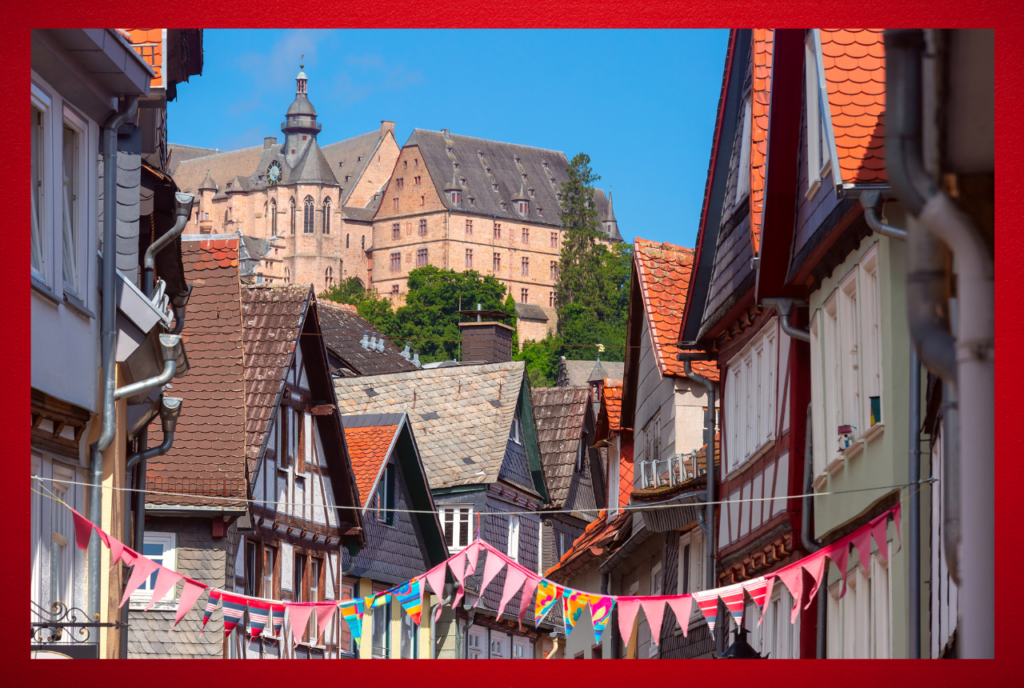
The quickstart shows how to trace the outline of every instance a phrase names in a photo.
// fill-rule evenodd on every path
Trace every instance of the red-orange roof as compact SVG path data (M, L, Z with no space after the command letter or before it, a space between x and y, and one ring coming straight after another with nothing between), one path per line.
M151 86L157 88L164 86L162 68L163 56L162 52L163 46L163 29L119 29L138 54L153 68L156 74L151 81Z
M758 255L763 214L770 98L773 41L774 33L773 29L753 29L753 80L750 167L750 192L752 247L754 256Z
M675 344L678 339L694 257L693 249L665 243L658 243L636 238L634 248L634 259L648 325L651 332L655 356L662 374L684 376L684 364L676 360L676 354L681 351ZM693 371L712 380L718 380L718 370L714 363L699 361L691 363Z
M629 512L621 511L611 522L607 521L607 512L602 510L594 521L588 524L583 534L574 541L571 548L563 554L559 562L545 572L545 576L557 581L562 580L579 570L596 557L608 554L607 547L618 533L629 517Z
M621 422L621 418L623 385L621 380L612 380L606 377L602 390L602 395L601 408L607 410L608 417L609 433L614 434L622 431Z
M887 179L884 163L885 59L882 29L821 29L822 60L841 177L844 183L886 183Z
M361 504L365 507L372 495L372 489L382 466L388 457L388 451L398 427L396 424L386 426L372 426L352 428L345 428L344 432Z

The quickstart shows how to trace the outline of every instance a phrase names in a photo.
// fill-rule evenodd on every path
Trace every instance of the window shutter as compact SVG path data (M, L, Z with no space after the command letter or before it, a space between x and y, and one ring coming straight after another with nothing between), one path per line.
M290 435L291 409L282 405L281 410L281 420L280 425L281 431L279 459L279 469L286 470L289 466L292 453L290 439Z
M295 456L296 460L296 474L304 474L306 471L306 428L307 414L297 414L297 421L298 428L297 435L296 452Z

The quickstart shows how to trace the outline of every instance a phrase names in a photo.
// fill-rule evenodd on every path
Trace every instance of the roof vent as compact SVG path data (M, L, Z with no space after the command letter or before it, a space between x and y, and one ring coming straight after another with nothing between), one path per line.
M368 350L372 351L377 349L376 337L374 336L369 339L369 343Z
M367 395L367 396L372 397L378 396L378 393L372 388L366 388L365 391Z
M421 368L421 363L419 358L419 354L418 352L414 352L412 362L417 368Z
M384 353L385 348L383 336L378 339L378 340L376 349L378 353Z
M442 135L445 139L450 139L450 130L446 128L440 130Z
M401 352L401 356L406 360L410 360L411 356L410 347L407 342L405 346Z
M362 348L368 349L369 345L368 334L366 330L364 330L363 336L359 343Z

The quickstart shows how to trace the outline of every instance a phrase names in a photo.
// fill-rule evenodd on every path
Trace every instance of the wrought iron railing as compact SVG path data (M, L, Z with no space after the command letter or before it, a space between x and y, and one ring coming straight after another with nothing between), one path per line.
M91 629L107 627L114 628L125 628L128 624L118 621L103 623L89 620L88 614L78 608L70 607L59 601L53 603L49 610L34 601L30 600L33 615L37 620L31 622L31 635L32 643L41 644L74 643L78 644L97 643L99 639L91 640Z
M706 473L706 465L698 465L698 451L687 453L681 453L667 459L657 459L639 462L636 467L639 474L637 482L640 489L649 489L679 485Z

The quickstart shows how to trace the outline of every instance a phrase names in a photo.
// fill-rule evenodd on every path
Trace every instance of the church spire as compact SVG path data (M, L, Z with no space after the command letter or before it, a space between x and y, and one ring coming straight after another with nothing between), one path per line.
M296 86L296 94L307 94L307 77L303 70L304 70L304 55L300 57L300 71L296 78L297 85Z

